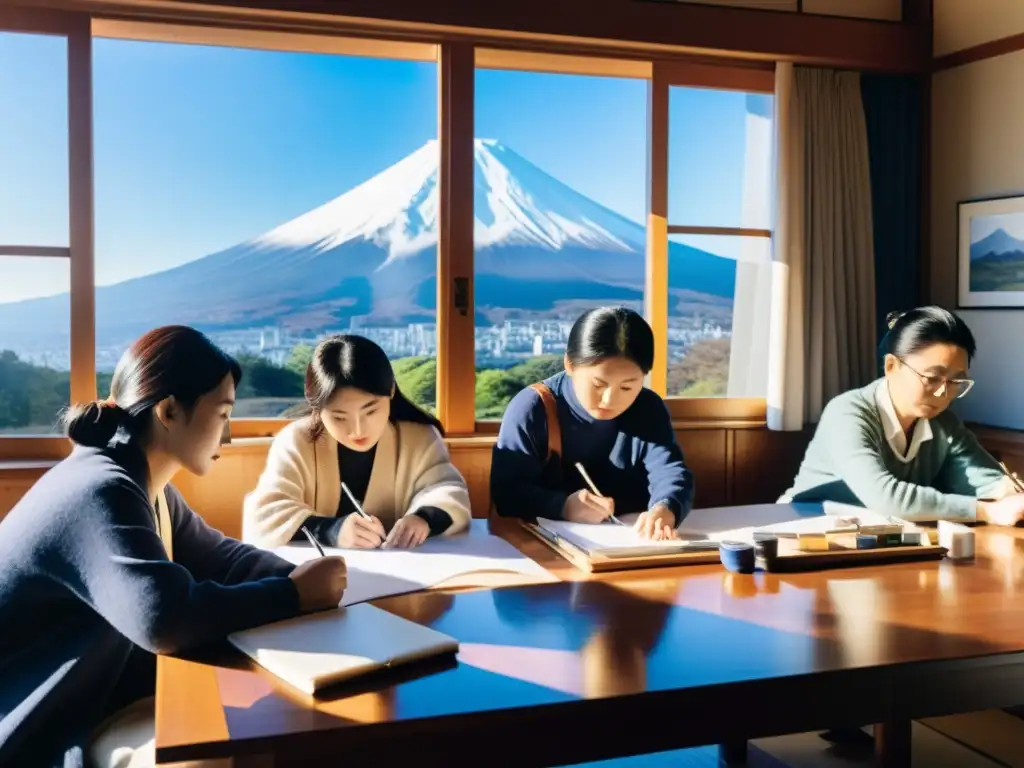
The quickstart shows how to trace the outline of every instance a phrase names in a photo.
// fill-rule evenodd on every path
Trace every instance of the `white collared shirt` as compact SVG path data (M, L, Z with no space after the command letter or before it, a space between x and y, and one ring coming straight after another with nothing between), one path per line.
M875 389L875 401L878 408L887 442L899 460L904 463L911 463L919 452L922 443L932 439L933 435L929 419L919 418L915 423L908 448L906 435L900 423L890 396L887 381L883 378Z

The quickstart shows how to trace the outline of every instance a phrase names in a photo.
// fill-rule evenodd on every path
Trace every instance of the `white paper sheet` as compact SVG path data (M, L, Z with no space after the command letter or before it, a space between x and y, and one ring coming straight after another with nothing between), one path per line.
M669 552L683 548L685 544L679 541L655 541L644 538L631 527L635 517L623 517L623 522L629 524L622 526L609 522L598 524L591 524L552 520L541 518L537 520L538 526L553 533L588 553L598 553L608 556L613 556L636 552L640 554L661 551Z
M344 607L384 597L429 589L453 578L477 572L511 572L534 578L539 582L556 580L552 574L499 537L474 533L447 537L442 536L429 539L416 549L357 549L325 548L325 554L343 556L347 563L348 585L340 605ZM319 555L311 546L297 544L277 548L276 554L298 565Z
M705 537L717 541L728 540L751 541L755 530L779 534L824 533L851 528L845 522L853 517L861 525L883 525L891 522L890 518L860 507L830 502L817 505L770 504L741 507L730 507L693 510L678 528L681 537Z

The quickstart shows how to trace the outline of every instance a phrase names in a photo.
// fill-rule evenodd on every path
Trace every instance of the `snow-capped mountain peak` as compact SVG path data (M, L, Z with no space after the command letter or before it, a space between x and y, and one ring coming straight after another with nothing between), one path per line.
M643 246L643 228L569 188L496 140L478 139L474 141L475 229L474 236L477 249L493 245L534 245L554 252L570 245L612 251L635 251ZM371 242L385 251L389 262L434 246L437 241L439 143L433 139L404 159L344 194L246 243L256 250L284 247L322 252L356 239Z

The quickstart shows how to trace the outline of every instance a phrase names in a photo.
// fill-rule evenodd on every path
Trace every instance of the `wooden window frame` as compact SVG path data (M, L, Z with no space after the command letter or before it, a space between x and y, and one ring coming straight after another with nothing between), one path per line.
M654 64L648 98L648 222L647 283L645 291L646 316L654 331L656 348L655 367L650 376L649 386L664 398L674 422L692 427L707 425L738 427L767 425L767 404L765 398L690 398L668 395L668 293L663 287L668 283L668 236L675 234L757 237L771 239L771 229L759 229L671 224L668 212L669 136L669 95L672 87L704 88L718 90L733 90L748 93L774 93L774 66L756 63L722 65L692 62L662 61Z
M495 435L498 423L475 420L475 391L473 289L473 106L476 68L488 68L647 79L650 90L648 122L649 178L646 311L653 324L659 351L667 349L667 295L659 299L651 285L664 285L667 268L667 236L677 230L667 223L667 95L669 86L685 85L753 91L772 90L773 69L761 62L737 62L728 66L675 60L658 61L625 54L621 59L563 52L503 50L440 36L416 40L348 38L320 30L310 32L272 31L95 16L85 13L0 8L0 31L63 35L68 40L69 206L69 248L0 246L0 253L17 250L17 255L68 257L70 266L71 340L70 401L83 403L96 398L92 80L92 39L100 37L437 61L438 67L438 133L440 146L438 248L438 354L437 411L451 437ZM765 424L765 401L733 398L668 398L667 403L677 426L690 428L757 427ZM0 461L62 458L71 450L68 439L60 437L1 437ZM288 423L287 419L233 419L230 427L233 438L270 438ZM652 373L651 386L664 395L668 365ZM470 308L456 306L456 281L464 280ZM659 254L653 232L664 242Z
M48 35L66 38L69 170L68 177L68 198L69 214L68 247L60 248L3 244L0 253L41 258L66 258L69 264L70 282L70 354L69 397L71 402L89 401L96 398L94 327L94 263L92 159L92 67L90 19L87 15L47 10L16 8L0 8L0 32ZM69 453L69 443L65 438L54 436L0 437L0 460L25 458L58 459Z

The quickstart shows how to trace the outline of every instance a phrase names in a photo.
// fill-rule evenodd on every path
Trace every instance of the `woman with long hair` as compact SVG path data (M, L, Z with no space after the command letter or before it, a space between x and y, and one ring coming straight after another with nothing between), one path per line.
M155 657L222 641L232 632L338 605L347 580L342 558L320 558L298 568L273 555L221 535L193 512L169 481L180 470L203 476L218 458L224 425L229 418L241 372L237 363L196 330L182 325L152 330L133 343L118 362L108 399L71 408L63 417L67 434L76 445L70 455L42 476L0 524L0 763L4 766L110 766L134 753L132 764L153 764L153 693L155 689Z
M286 426L273 440L265 470L244 504L243 539L263 547L275 547L303 537L303 525L324 545L347 548L416 547L430 536L460 532L468 527L471 517L468 490L462 476L451 463L440 422L408 400L397 386L394 371L384 350L369 339L355 335L337 335L319 343L306 370L305 395L311 414ZM357 512L356 502L367 515Z

